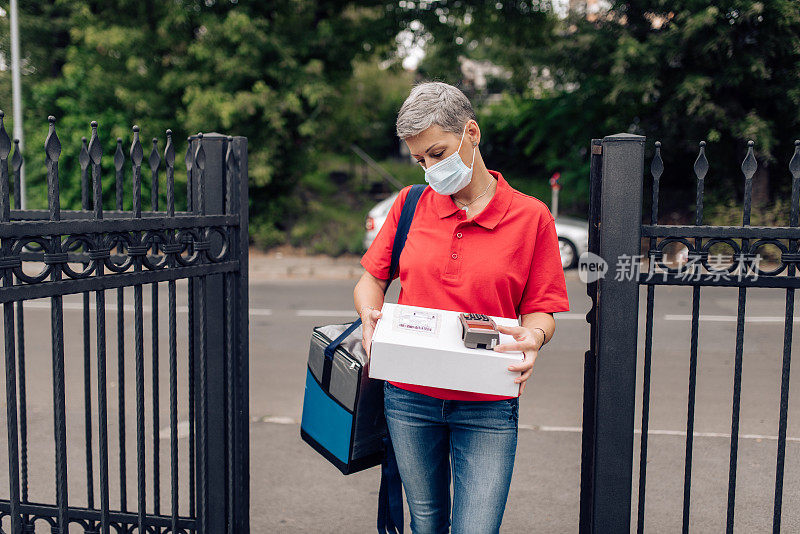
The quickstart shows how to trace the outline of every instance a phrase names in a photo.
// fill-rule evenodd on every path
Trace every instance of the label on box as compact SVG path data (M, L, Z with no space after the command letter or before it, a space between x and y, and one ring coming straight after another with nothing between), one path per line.
M440 330L442 319L441 313L425 310L426 311L404 308L398 305L395 309L393 321L393 329L397 331L407 331L434 336L438 336Z

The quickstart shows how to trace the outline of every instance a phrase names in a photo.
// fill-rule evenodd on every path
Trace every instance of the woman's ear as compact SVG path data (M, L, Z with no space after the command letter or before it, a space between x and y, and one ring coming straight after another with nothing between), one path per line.
M469 134L470 139L473 147L477 146L480 141L480 130L476 121L471 118L467 126L467 131Z

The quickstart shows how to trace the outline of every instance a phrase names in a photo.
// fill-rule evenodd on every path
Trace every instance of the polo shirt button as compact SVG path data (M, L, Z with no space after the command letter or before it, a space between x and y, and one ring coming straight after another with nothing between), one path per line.
M463 219L463 215L462 213L458 213L457 218L458 220L462 220Z
M461 234L460 232L456 234L456 237L460 239L461 238L463 237L462 232Z
M457 259L457 257L458 257L456 253L453 253L452 256L453 259Z

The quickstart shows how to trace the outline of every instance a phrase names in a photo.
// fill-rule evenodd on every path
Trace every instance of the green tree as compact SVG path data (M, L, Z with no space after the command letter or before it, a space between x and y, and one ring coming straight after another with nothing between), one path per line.
M21 63L24 130L26 134L24 154L27 160L36 152L41 153L48 127L47 116L53 111L43 112L34 88L59 76L66 57L66 48L69 42L70 8L59 2L18 2L18 10L21 52ZM4 124L9 135L13 133L10 37L10 27L9 1L0 0L0 9L4 15L0 17L0 50L6 69L0 71L0 107L5 113ZM29 206L36 207L47 206L46 185L35 172L33 177L27 178ZM41 162L45 161L42 154Z
M395 126L397 114L413 83L413 73L402 69L397 63L383 67L373 60L354 62L354 71L352 77L345 83L331 87L333 95L325 104L325 115L329 117L319 134L319 147L326 152L334 152L340 154L350 154L350 144L355 143L377 160L398 155L399 140L396 136Z
M509 93L520 94L526 90L530 81L532 68L538 64L551 33L558 23L550 0L519 1L515 0L483 0L468 2L457 0L444 0L436 2L399 2L398 7L403 28L413 39L413 43L426 49L426 56L419 66L419 74L422 78L439 80L456 85L463 85L462 90L476 102L480 103L485 95L481 89L462 84L463 78L459 60L460 56L475 60L488 60L509 69L512 77L501 85Z
M500 102L486 103L483 95L468 92L479 109L481 123L487 134L483 149L485 157L522 176L548 177L554 171L562 172L562 207L580 210L587 206L589 139L621 131L647 135L650 141L662 140L667 171L663 180L673 188L693 188L691 165L702 139L710 142L707 151L712 167L707 194L741 193L743 186L739 165L744 156L747 139L754 139L760 167L754 182L753 198L757 205L789 188L787 180L770 180L770 175L783 177L800 125L800 11L797 0L724 0L720 2L641 0L611 2L607 10L594 15L574 11L561 21L554 16L548 2L418 2L406 14L422 24L408 27L426 47L427 54L419 69L424 78L441 79L466 88L456 60L459 55L472 59L488 59L512 72L510 81L497 85L505 95Z
M141 125L144 141L172 127L179 151L187 135L202 130L248 136L252 228L278 239L302 212L292 193L300 177L309 170L314 151L337 110L330 104L350 78L354 58L389 55L398 23L382 2L315 1L307 0L255 2L180 0L168 2L118 0L98 2L60 0L58 13L38 7L40 2L26 3L22 36L23 52L34 66L51 43L43 38L28 40L28 36L52 26L56 17L62 30L52 57L46 59L50 76L26 77L27 167L33 206L44 206L44 167L41 147L47 127L46 115L55 114L63 147L61 162L64 207L75 207L79 194L76 159L82 135L89 135L88 121L98 119L105 150L104 177L110 181L105 193L112 197L114 138L121 137L128 153L133 123ZM8 44L0 41L5 57Z
M609 11L593 19L574 14L566 20L561 35L555 35L546 60L554 75L556 91L549 98L555 105L566 100L582 108L573 118L586 137L626 131L662 140L667 169L663 184L691 187L694 179L690 169L700 140L707 140L712 169L709 180L717 191L741 191L744 181L738 168L748 139L754 139L761 168L754 183L754 201L766 202L772 168L783 177L793 137L800 131L800 12L797 0L725 0L711 4L694 0L613 2ZM546 153L559 139L533 136L531 152ZM789 184L784 180L782 184L772 183L773 192Z

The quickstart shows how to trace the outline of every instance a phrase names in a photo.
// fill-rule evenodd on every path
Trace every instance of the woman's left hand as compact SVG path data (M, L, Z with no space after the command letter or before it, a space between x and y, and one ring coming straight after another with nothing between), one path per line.
M530 329L520 326L509 327L498 325L496 327L500 333L512 335L516 341L512 343L503 343L495 346L494 350L499 352L514 351L522 351L524 355L523 362L509 366L508 370L524 373L513 381L521 383L520 390L520 395L523 393L526 382L531 375L534 363L537 356L540 341Z

